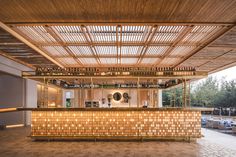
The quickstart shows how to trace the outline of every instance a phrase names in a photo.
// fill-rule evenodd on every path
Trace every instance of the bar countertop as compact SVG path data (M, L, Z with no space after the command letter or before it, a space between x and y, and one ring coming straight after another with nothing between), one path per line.
M17 108L18 111L211 111L211 109L203 108L168 108L164 107L162 108Z

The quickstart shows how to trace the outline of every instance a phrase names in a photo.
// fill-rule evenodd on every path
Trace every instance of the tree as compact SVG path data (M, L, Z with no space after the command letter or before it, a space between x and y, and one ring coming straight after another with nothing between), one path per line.
M228 81L227 82L224 78L220 81L219 82L216 78L210 77L207 78L207 79L199 83L192 83L191 85L191 89L192 89L190 94L191 106L213 107L228 107L226 108L232 107L236 108L236 80ZM163 106L169 106L174 107L174 103L176 107L178 107L182 106L182 88L183 87L179 86L178 87L170 89L164 90L163 93ZM172 102L175 100L175 103ZM172 95L174 94L175 96Z
M236 107L236 80L233 80L229 81L223 81L221 85L220 91L217 95L217 96L214 100L215 107Z
M163 106L177 107L181 107L182 105L182 91L183 91L181 86L177 86L179 87L169 89L163 90Z
M196 106L213 107L214 105L215 99L218 94L219 90L219 84L216 78L210 77L209 76L206 80L198 84L197 84L192 93L192 97L191 95L192 101L191 99L192 105Z

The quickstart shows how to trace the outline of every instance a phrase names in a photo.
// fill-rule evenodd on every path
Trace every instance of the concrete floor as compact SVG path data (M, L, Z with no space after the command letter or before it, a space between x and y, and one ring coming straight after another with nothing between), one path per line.
M148 157L167 156L172 157L176 156L187 157L203 156L210 157L236 157L236 137L234 136L224 134L210 130L203 129L202 133L206 136L193 143L181 142L162 142L158 141L154 142L80 142L76 141L72 142L34 142L28 137L30 129L28 128L16 128L14 129L8 129L0 132L0 157L10 157L8 156L16 157L35 157L39 156L48 157L72 157L76 156L87 157L100 157L104 156L111 157Z

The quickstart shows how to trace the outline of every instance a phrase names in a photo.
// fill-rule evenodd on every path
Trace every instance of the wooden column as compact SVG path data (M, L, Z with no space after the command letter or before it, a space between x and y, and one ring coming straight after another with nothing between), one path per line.
M139 78L138 76L137 89L137 107L140 107L140 95L139 82Z
M130 101L132 100L128 99L129 103L129 107L131 107ZM130 96L130 91L131 89L129 87L129 98Z
M187 107L187 91L186 84L187 86L186 81L186 79L184 79L183 82L183 93L182 94L183 96L182 100L183 98L182 103L184 108Z
M157 106L158 108L163 107L162 102L162 90L161 89L157 89Z

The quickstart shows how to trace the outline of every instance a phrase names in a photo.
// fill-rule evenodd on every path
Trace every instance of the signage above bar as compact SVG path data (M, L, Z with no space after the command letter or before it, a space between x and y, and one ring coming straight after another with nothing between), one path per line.
M154 76L192 76L199 75L196 71L194 67L178 67L174 68L168 67L105 67L101 68L91 67L86 67L82 68L37 68L35 73L34 76L86 76L90 77L97 76L134 76L138 77L145 76L143 77Z
M155 88L164 89L178 84L183 82L184 81L179 79L169 80L162 83L153 82L133 83L125 83L107 84L102 84L92 83L88 84L88 83L77 84L73 83L71 84L64 81L53 79L54 80L49 80L49 83L65 88Z

